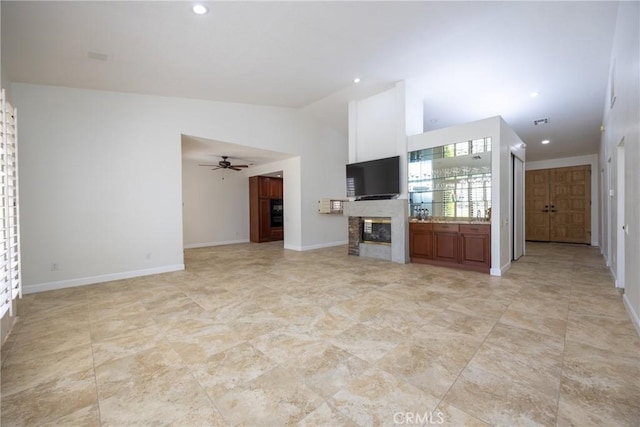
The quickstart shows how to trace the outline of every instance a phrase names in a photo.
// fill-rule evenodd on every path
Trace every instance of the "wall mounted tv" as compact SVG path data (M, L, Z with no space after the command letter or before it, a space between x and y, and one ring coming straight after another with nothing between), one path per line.
M347 197L354 197L358 200L365 200L388 199L396 198L400 193L400 156L392 157L362 162L347 164L346 167L347 191Z

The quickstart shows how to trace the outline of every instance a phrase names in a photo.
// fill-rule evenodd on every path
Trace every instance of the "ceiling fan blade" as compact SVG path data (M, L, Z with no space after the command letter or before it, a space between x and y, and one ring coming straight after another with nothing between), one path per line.
M247 168L250 166L246 165L232 165L232 167L239 168Z
M235 166L231 166L227 168L235 171L239 171L242 169L240 169Z
M220 169L225 169L220 167L216 167L214 168L210 169L214 171Z

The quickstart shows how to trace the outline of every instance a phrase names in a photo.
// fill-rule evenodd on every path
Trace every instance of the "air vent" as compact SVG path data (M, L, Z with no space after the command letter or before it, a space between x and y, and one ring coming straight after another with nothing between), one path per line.
M549 123L549 119L548 118L544 118L542 119L534 120L533 123L535 125L543 124L547 124Z
M93 51L89 51L87 55L89 59L97 60L102 61L107 61L109 57L109 55L105 53L102 53Z

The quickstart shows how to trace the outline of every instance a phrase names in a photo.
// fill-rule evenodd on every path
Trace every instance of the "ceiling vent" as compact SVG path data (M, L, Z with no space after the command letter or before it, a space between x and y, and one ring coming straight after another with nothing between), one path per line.
M533 123L535 125L543 124L547 124L549 123L549 119L548 118L544 118L542 119L534 120Z

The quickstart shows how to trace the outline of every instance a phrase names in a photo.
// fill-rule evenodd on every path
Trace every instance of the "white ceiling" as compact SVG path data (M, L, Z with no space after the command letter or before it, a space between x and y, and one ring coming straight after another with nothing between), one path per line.
M309 2L206 2L211 12L201 17L190 12L194 2L106 2L2 1L2 69L10 81L206 99L222 101L303 108L347 135L347 101L367 97L401 80L412 80L424 100L425 131L501 114L527 144L527 160L534 160L597 153L602 113L604 108L617 4L609 1L503 2L353 2L339 1ZM108 56L106 61L88 58L90 52ZM549 124L534 126L533 120L549 117ZM541 93L535 100L528 96L533 90ZM541 146L541 139L551 139L550 145ZM352 82L355 76L363 80L357 85Z
M218 164L222 156L227 156L229 161L234 164L247 164L251 166L270 163L280 160L284 160L295 156L289 154L254 148L237 144L214 140L188 135L182 135L182 148L183 158L205 164L214 165Z

